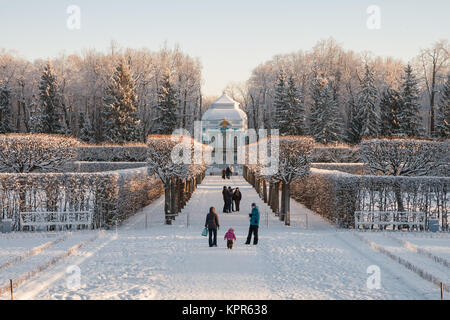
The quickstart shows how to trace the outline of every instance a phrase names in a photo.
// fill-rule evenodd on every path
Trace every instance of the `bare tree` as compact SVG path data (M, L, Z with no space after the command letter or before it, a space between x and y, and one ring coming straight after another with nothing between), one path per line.
M426 92L428 97L429 107L429 132L431 136L435 136L435 110L436 96L440 85L445 79L448 73L449 61L449 46L447 40L441 40L435 43L431 48L422 49L417 59L422 75L422 79L425 85Z

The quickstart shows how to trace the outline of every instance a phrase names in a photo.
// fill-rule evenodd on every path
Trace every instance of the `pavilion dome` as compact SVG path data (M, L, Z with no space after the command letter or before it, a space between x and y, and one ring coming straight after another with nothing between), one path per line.
M224 93L223 95L211 104L211 108L206 111L202 117L202 121L216 121L225 120L233 122L240 122L245 127L247 123L247 115L243 110L239 108L239 103L230 98L229 96Z

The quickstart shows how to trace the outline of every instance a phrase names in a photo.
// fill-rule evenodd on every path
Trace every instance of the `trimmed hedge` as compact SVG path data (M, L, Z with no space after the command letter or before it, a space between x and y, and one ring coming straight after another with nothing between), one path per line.
M327 170L335 170L343 172L352 174L363 175L366 173L366 169L363 163L314 163L310 166L313 168Z
M78 148L78 161L115 162L147 162L147 147L144 145L134 145L114 146L106 145L90 146L84 145ZM361 157L359 152L359 148L345 147L317 147L313 150L312 157L312 161L319 163L331 163L335 162L340 163L354 163L361 162Z
M37 212L54 211L77 211L92 210L94 214L94 228L111 228L117 223L121 223L140 209L148 205L163 194L163 188L161 182L156 176L149 176L146 167L142 168L98 173L53 173L31 174L0 174L0 218L6 218L13 219L14 230L19 230L19 213L25 211Z
M115 146L105 145L98 146L82 146L78 148L78 161L101 162L146 162L147 158L147 149L146 145L125 145L123 146L119 145Z
M312 157L312 162L319 163L355 163L362 162L360 153L359 148L355 147L317 147L313 150Z
M148 163L142 162L86 162L78 161L73 163L71 167L66 170L66 172L70 171L74 172L91 173L98 172L113 171L138 168L146 167Z
M432 217L439 218L444 231L448 229L448 212L450 205L450 177L402 177L380 176L368 176L354 175L338 171L322 170L313 168L309 177L294 182L292 186L292 197L306 206L339 226L350 228L354 227L354 211L397 211L401 204L404 211L422 211L426 213L427 218Z

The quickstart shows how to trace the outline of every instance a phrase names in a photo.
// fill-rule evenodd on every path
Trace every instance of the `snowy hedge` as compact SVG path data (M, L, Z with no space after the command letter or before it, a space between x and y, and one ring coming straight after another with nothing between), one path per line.
M311 175L303 180L298 180L293 183L292 190L293 198L339 226L346 227L354 227L354 211L424 211L427 217L439 218L444 229L448 228L448 212L450 205L450 177L402 177L380 176L366 176L354 175L337 171L311 169Z
M443 171L443 167L448 168L450 156L450 145L448 141L434 141L410 139L375 139L363 141L360 145L362 158L369 172L376 175L403 176L425 176L436 175Z
M78 148L78 161L89 161L112 162L145 162L147 159L147 149L145 145L135 144L130 145L96 145L94 146L84 145ZM329 163L335 162L342 163L348 163L361 162L361 158L359 152L359 148L355 147L317 147L313 150L312 157L312 162Z
M129 145L101 145L91 146L83 145L78 148L78 161L103 162L146 162L147 158L147 149L146 145L142 144L133 144Z
M32 134L5 134L0 136L0 172L14 173L59 172L64 171L69 164L76 159L77 149L79 142L74 138L58 135Z
M97 173L47 173L25 174L0 174L0 218L6 218L13 219L15 231L19 229L19 213L24 211L31 212L60 211L79 211L92 210L94 214L94 228L109 228L114 226L116 222L120 223L140 209L150 203L161 195L163 191L161 183L155 176L151 177L147 174L147 168L141 168Z
M334 147L330 146L330 147L325 146L323 147L317 147L313 150L312 157L312 162L323 163L354 163L361 162L361 156L359 150L359 148L355 147Z
M89 162L75 161L72 165L67 171L80 172L86 173L93 172L99 172L112 171L128 169L140 168L148 166L146 162Z
M311 167L316 169L333 170L341 171L346 173L364 175L366 171L365 167L363 163L312 163Z

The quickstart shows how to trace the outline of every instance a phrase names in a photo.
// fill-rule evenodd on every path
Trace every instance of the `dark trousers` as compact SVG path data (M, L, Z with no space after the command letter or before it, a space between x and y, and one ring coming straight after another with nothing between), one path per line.
M231 211L232 200L228 199L225 202L225 212L226 212L230 213Z
M209 245L210 247L217 246L217 228L209 228Z
M233 240L227 240L227 248L231 250L233 247Z
M240 200L235 200L235 203L236 211L240 211Z
M254 239L253 244L256 245L258 244L258 234L259 226L250 225L249 232L247 239L246 245L251 243L251 238L253 233Z

